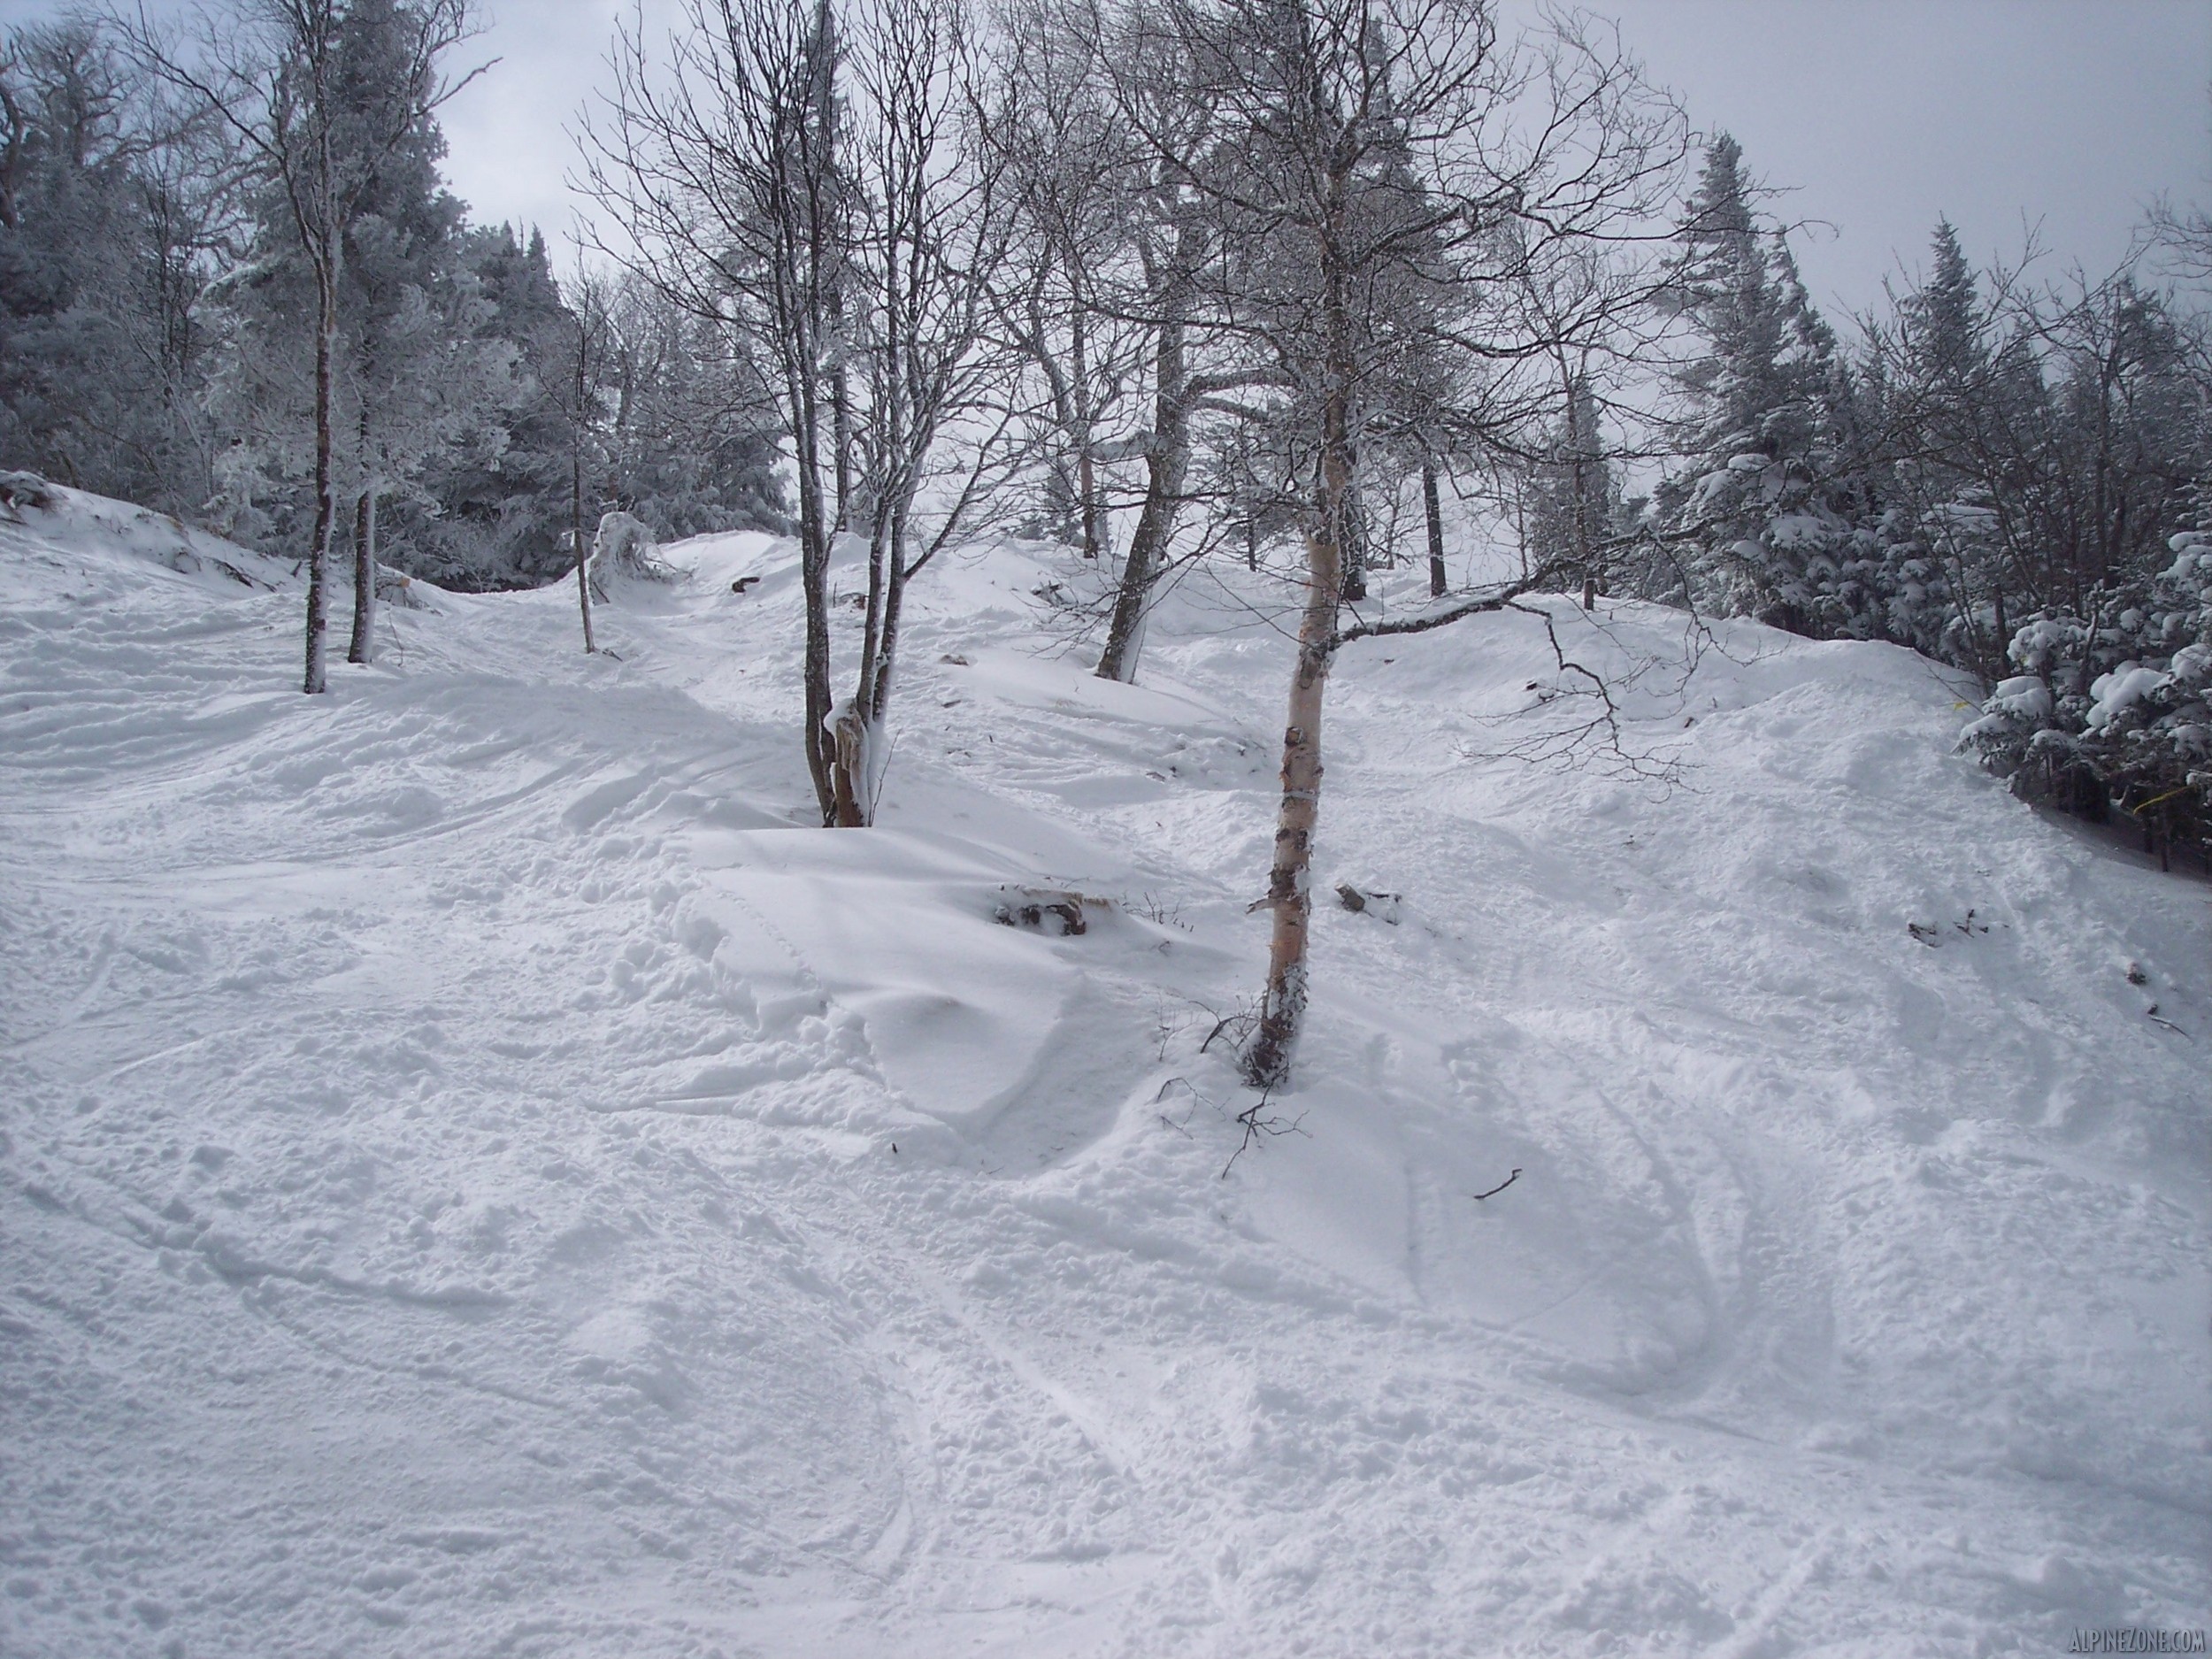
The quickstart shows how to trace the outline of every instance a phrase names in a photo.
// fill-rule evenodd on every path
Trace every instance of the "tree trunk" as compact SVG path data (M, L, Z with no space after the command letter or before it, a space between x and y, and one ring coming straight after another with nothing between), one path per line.
M854 432L851 417L849 387L847 372L841 363L830 377L830 399L832 406L835 503L832 529L838 534L851 530Z
M803 747L823 825L836 822L833 780L833 739L826 725L832 709L827 589L832 503L825 500L821 448L823 401L817 368L818 319L805 315L803 306L780 319L783 388L793 443L799 499L798 532L804 619Z
M376 609L376 488L373 481L357 499L355 520L355 610L348 659L350 663L365 665L373 661Z
M316 272L319 308L314 392L316 508L310 549L303 692L312 695L326 690L326 652L328 554L335 517L332 419L333 378L337 332L336 255L327 238Z
M904 590L908 576L904 557L910 509L910 499L900 501L893 513L886 552L887 580L880 626L861 703L864 714L872 730L886 720L902 629Z
M1271 1090L1287 1080L1307 1001L1307 963L1311 909L1310 864L1322 774L1320 740L1325 683L1331 664L1342 569L1333 526L1325 515L1318 515L1307 537L1308 569L1306 602L1301 625L1297 664L1290 693L1281 771L1282 790L1267 900L1273 912L1268 975L1257 1032L1244 1063L1247 1079L1256 1087ZM1333 456L1324 469L1339 472Z
M879 757L902 630L903 593L908 575L904 557L911 501L900 501L892 506L872 562L877 576L859 678L853 698L840 710L833 723L833 824L840 828L872 826L881 771Z
M1586 447L1591 434L1582 430L1583 401L1587 396L1586 382L1571 378L1568 389L1569 442L1572 449L1571 480L1574 541L1582 577L1582 609L1594 611L1599 584L1588 495Z
M1156 453L1148 457L1148 480L1146 498L1130 543L1096 677L1133 684L1146 603L1154 577L1158 551L1172 527L1179 489L1179 467L1173 458Z
M824 725L831 711L827 587L830 528L826 520L817 464L818 452L810 442L800 453L802 588L804 603L804 750L825 826L836 822L833 780L834 741ZM810 415L804 424L812 438L814 423Z
M831 773L833 803L829 826L835 827L866 827L869 822L866 780L871 733L868 724L855 702L839 710L833 724Z
M1137 665L1141 626L1148 598L1179 512L1188 452L1184 367L1184 332L1179 318L1163 322L1156 349L1156 406L1153 441L1147 453L1148 480L1146 496L1131 541L1096 676L1133 684Z
M1338 511L1340 525L1337 538L1339 559L1342 572L1342 598L1348 602L1359 602L1367 599L1368 528L1363 504L1355 472L1341 498Z
M1345 573L1337 539L1352 478L1348 426L1352 369L1340 273L1333 268L1327 273L1333 361L1324 410L1321 488L1306 539L1308 569L1297 663L1289 697L1281 772L1282 790L1267 899L1272 916L1268 977L1257 1029L1244 1058L1245 1079L1254 1087L1269 1091L1287 1082L1307 1001L1307 964L1311 910L1310 865L1322 774L1320 739L1325 684L1334 650L1337 613Z
M1082 556L1093 561L1099 557L1102 540L1097 505L1094 465L1087 440L1078 460L1078 491L1081 500Z
M1444 543L1437 472L1432 459L1424 459L1422 477L1428 551L1430 593L1432 597L1441 597L1448 590L1448 575L1445 564Z
M808 422L808 453L802 464L818 466L820 458L819 403L826 397L830 406L833 503L818 503L817 519L826 548L828 536L849 530L852 509L854 442L841 259L845 250L835 244L834 209L829 205L837 172L837 73L841 53L838 39L838 18L829 0L817 0L810 38L803 48L809 81L804 106L810 115L810 142L798 199L784 211L798 214L791 227L803 253L805 275L797 290L806 360L804 399L813 411ZM827 733L820 733L821 743L810 737L809 756L827 822L826 766ZM826 634L825 630L822 716L826 716ZM824 331L831 346L825 375ZM814 642L810 614L810 659Z
M1073 389L1074 435L1077 446L1077 492L1083 557L1092 560L1099 557L1101 541L1094 459L1087 334L1085 308L1078 280L1071 280L1071 342Z
M872 547L871 584L859 670L853 696L838 708L831 726L830 773L832 804L828 823L837 828L868 827L872 820L870 778L877 703L877 666L886 636L885 623L897 603L884 539L890 534L887 526L879 524Z
M582 453L579 449L572 454L572 534L575 554L576 572L585 649L588 655L595 653L588 572L588 554L583 529Z
M804 623L803 747L823 826L836 822L833 778L834 740L826 725L832 710L827 584L833 503L825 499L822 442L824 394L818 368L819 317L806 310L810 302L800 298L780 318L778 342L799 497L798 528Z
M812 123L812 140L791 194L780 197L776 311L800 495L801 580L804 611L803 749L824 826L836 823L835 771L836 739L828 726L833 706L828 607L828 572L833 538L848 528L854 504L854 449L843 266L846 252L835 200L838 188L838 19L830 0L817 0L811 38L805 49L810 85L803 105ZM825 501L824 403L828 403L829 480L835 500ZM780 153L772 163L780 169L788 159Z

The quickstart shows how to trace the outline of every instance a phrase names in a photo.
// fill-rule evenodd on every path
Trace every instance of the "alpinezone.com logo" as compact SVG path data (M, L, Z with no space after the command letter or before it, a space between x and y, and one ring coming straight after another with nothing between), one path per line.
M2203 1630L2177 1630L2145 1627L2117 1627L2099 1629L2078 1629L2067 1653L2091 1655L2201 1654L2207 1651L2207 1632Z

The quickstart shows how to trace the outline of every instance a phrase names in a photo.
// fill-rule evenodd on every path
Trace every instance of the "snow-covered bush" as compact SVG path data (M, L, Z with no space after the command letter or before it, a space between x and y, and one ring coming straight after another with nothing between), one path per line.
M2147 582L2093 592L2085 616L2060 611L2033 617L2013 634L2008 654L2023 672L1996 686L1961 743L2011 783L2016 794L2098 817L2113 806L2141 824L2147 845L2207 848L2212 810L2212 531L2194 528L2170 538L2171 564Z

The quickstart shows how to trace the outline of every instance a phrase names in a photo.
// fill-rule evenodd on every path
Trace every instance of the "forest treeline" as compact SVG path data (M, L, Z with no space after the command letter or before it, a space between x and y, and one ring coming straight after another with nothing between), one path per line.
M327 73L333 142L357 149L338 268L337 488L349 521L373 501L386 560L451 587L478 588L538 584L568 567L573 462L586 457L590 500L625 504L672 535L781 523L772 436L732 342L635 280L557 273L543 237L527 227L476 226L439 176L445 145L434 114L403 84L419 14L387 4L330 7ZM313 367L316 294L280 169L199 97L148 64L127 27L86 18L14 30L0 57L0 464L161 509L258 549L302 554L314 509ZM235 54L281 57L286 43L250 8L213 37ZM171 45L204 69L216 53L188 35ZM313 90L271 76L266 89L303 104ZM587 403L573 396L580 361Z
M2139 822L2149 844L2204 855L2212 792L2212 223L2159 208L2121 269L2044 276L2034 260L1976 268L1948 223L1934 226L1924 272L1840 327L1820 314L1737 143L1702 134L1602 23L1564 14L1511 35L1487 0L682 0L672 31L623 30L580 129L579 189L603 242L558 271L538 232L477 226L441 180L439 109L469 77L466 0L234 0L163 35L138 16L19 28L0 58L0 464L152 505L312 566L308 688L319 688L323 566L350 546L365 615L378 561L464 588L540 584L575 567L601 513L626 511L660 537L755 526L796 536L808 612L803 745L826 823L868 823L880 783L902 592L943 547L992 526L1064 542L1106 563L1094 624L1102 675L1135 675L1147 603L1177 573L1211 558L1286 572L1303 585L1276 867L1269 1017L1297 1023L1323 683L1344 646L1555 593L1634 596L1825 638L1890 641L1967 672L1988 701L1966 741L2025 796ZM826 574L838 537L866 553L864 625L840 695ZM1386 617L1368 599L1371 571L1426 565L1429 609Z

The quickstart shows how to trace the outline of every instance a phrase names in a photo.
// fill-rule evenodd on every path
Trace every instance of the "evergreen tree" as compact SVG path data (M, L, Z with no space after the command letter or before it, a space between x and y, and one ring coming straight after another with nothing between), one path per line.
M534 230L525 243L505 225L466 233L458 248L472 301L466 324L469 349L485 368L484 394L424 482L429 504L417 532L426 570L452 586L504 587L550 580L569 564L571 449L567 423L545 381L562 373L572 319L554 277L543 237Z
M1679 379L1686 403L1687 465L1665 480L1656 496L1663 534L1682 549L1683 585L1694 603L1722 613L1748 615L1801 633L1848 632L1852 609L1845 568L1858 554L1845 441L1848 386L1832 334L1812 307L1782 237L1755 222L1740 146L1724 134L1710 148L1682 228L1675 298L1704 346Z
M1932 271L1922 286L1895 303L1893 321L1870 340L1868 376L1881 444L1886 509L1879 525L1885 636L1989 675L2002 661L2008 569L2005 508L2016 494L1990 464L2008 449L2001 436L2044 400L2043 386L2024 353L2009 375L2000 373L1989 338L1993 323L1951 224L1943 219L1932 233Z
M2200 343L2179 323L2166 296L2144 290L2127 273L2083 293L2038 300L2018 332L2041 347L2033 403L2020 396L2006 436L2017 440L1992 493L2002 527L2022 526L2019 550L2009 546L1999 599L2008 599L2006 669L1966 741L2023 795L2100 817L2113 808L2134 817L2162 856L2177 844L2212 851L2212 377Z
M134 72L96 25L74 22L15 30L0 47L0 466L34 470L87 488L188 513L211 494L211 442L199 403L215 340L203 300L234 209L235 160L204 115L174 107Z
M308 581L303 688L310 695L325 691L328 558L338 518L341 463L338 399L346 235L387 163L406 152L436 109L459 88L440 74L440 59L470 31L469 0L419 0L408 6L372 0L307 0L257 9L242 2L225 22L211 20L196 52L177 50L141 12L136 26L124 25L136 56L163 83L196 102L250 158L262 183L257 246L263 317L280 315L287 285L277 279L282 264L303 269L313 295L311 396L314 503L306 556ZM373 610L373 561L358 560L359 605ZM280 359L272 353L262 365L280 380Z
M472 327L480 306L474 273L465 262L464 205L443 188L437 166L446 145L433 112L420 107L376 158L343 231L339 301L342 360L340 427L352 479L356 608L349 659L365 663L373 653L379 503L392 495L434 511L435 499L418 482L426 468L461 447L465 438L497 442L497 426L484 419L509 369L511 353L485 348ZM352 0L340 27L335 95L342 106L372 119L387 88L409 74L411 21L392 0Z
M1567 387L1564 410L1545 445L1543 458L1530 469L1521 519L1525 559L1530 568L1555 568L1578 573L1586 597L1607 589L1607 550L1617 534L1621 506L1618 486L1606 451L1596 395L1586 375L1574 375Z
M604 500L641 518L662 540L736 529L783 529L786 520L773 422L757 365L746 342L734 330L686 312L652 285L634 277L619 284L609 311L611 339L603 388Z

